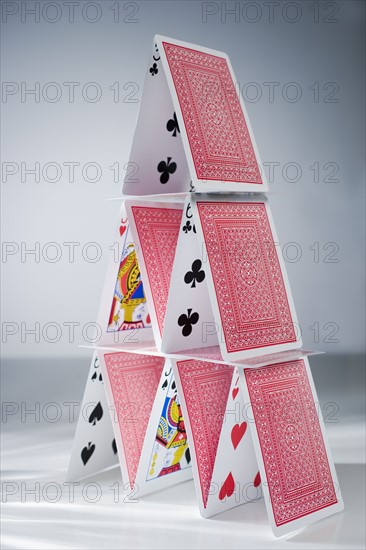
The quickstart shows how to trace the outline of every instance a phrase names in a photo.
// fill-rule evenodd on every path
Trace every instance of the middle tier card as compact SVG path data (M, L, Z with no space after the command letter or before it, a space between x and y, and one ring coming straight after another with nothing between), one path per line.
M250 198L246 195L208 195L193 193L184 200L128 199L125 204L146 295L147 303L157 347L165 353L171 353L215 346L219 349L224 361L240 361L261 355L300 348L302 343L297 331L298 323L283 259L269 206L265 197Z

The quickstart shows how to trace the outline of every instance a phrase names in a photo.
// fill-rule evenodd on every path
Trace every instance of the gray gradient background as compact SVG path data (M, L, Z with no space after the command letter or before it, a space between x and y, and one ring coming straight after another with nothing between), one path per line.
M75 10L75 23L69 23L67 10L60 1L63 17L53 25L42 19L36 24L29 15L23 24L19 12L2 24L2 81L35 86L57 81L64 95L57 103L35 102L32 96L22 103L19 92L2 105L2 162L48 163L95 162L102 166L102 178L96 184L85 181L77 168L74 184L69 181L66 167L59 182L35 181L31 175L22 183L19 173L2 182L2 240L28 246L57 242L64 254L57 264L14 255L2 263L2 322L25 323L28 328L53 322L63 327L59 341L50 344L41 336L39 344L30 334L23 343L20 332L2 344L3 400L29 403L80 400L91 353L77 346L84 343L81 327L95 320L117 219L118 202L105 199L120 196L124 165L128 159L139 104L122 101L130 89L122 90L127 82L137 83L140 99L153 35L158 33L228 52L240 85L255 81L263 90L260 101L246 103L263 162L297 162L303 170L300 182L287 183L277 169L270 200L281 244L296 242L303 252L299 262L286 262L305 346L328 353L310 360L321 403L337 403L336 425L327 425L336 462L343 464L339 474L348 510L341 520L335 518L295 540L295 547L364 547L363 499L363 473L354 465L364 461L365 382L364 378L365 320L364 184L365 2L337 1L339 23L324 23L326 2L319 2L320 22L314 24L313 2L297 1L303 15L297 23L286 22L280 12L287 2L281 2L271 23L264 2L258 2L263 14L258 23L236 22L229 14L223 23L220 12L203 23L201 1L141 1L135 24L121 21L131 11L120 1L120 23L113 23L112 2L98 1L103 17L93 25L81 17L82 1ZM5 519L4 548L35 547L149 547L154 539L159 547L170 547L171 539L147 530L146 536L136 534L151 512L150 506L117 512L109 503L93 510L100 522L87 522L89 511L81 507L73 525L68 506L39 508L16 503ZM63 479L74 429L74 425L24 424L16 417L3 426L4 444L3 467L4 479ZM234 523L243 513L238 511L211 525L209 537L206 522L191 521L182 544L208 548L243 545L243 535ZM249 545L273 546L262 507L252 515L252 532L247 530ZM338 183L324 183L324 171L316 184L309 166L334 162L339 165ZM338 244L337 263L324 263L324 250L318 263L309 248L314 242ZM87 82L96 82L102 87L102 97L96 104L84 101L79 90ZM100 261L93 263L84 260L79 249L86 243L98 242L103 252ZM280 92L287 82L296 82L302 89L302 99L294 104L284 100ZM324 83L335 82L339 86L338 103L324 103ZM165 493L150 500L163 513L167 512L176 500ZM194 508L193 487L175 495L182 500L181 513ZM80 242L73 264L69 260L63 242ZM63 82L81 82L70 104ZM265 82L279 82L273 102L269 101ZM115 103L109 86L119 81L122 99ZM114 184L110 165L120 162L121 180ZM79 323L72 343L63 323ZM310 85L320 82L320 101L316 103ZM120 512L133 530L120 533ZM332 343L328 323L334 323L340 328ZM40 537L36 521L49 522ZM319 322L319 340L310 327ZM100 479L101 485L114 482L109 477ZM36 523L22 523L26 516ZM230 541L223 537L231 531ZM231 9L235 2L225 2Z

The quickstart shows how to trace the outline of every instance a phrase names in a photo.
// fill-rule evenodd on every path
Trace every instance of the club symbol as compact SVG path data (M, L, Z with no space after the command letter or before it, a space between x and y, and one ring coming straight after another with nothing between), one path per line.
M171 162L171 157L167 157L167 162L163 161L160 161L157 167L158 172L161 173L160 180L161 184L165 184L168 182L170 175L174 173L175 172L177 168L177 164L175 162Z
M149 71L151 75L152 76L156 75L158 72L157 63L153 63L152 67L149 70Z
M205 278L205 272L201 269L202 265L202 262L198 259L193 262L191 267L192 271L188 271L185 275L184 278L184 282L187 284L191 284L191 288L195 288L196 286L196 282L199 283L203 282Z
M180 133L180 131L176 115L176 114L174 111L173 118L167 121L166 127L169 132L172 132L172 136L176 138L177 132Z
M182 229L187 235L193 228L193 232L196 233L196 229L194 224L193 227L191 223L188 219L186 223L183 227Z
M186 337L190 335L192 331L192 325L194 325L198 322L199 318L199 314L196 312L192 313L192 309L187 309L187 314L181 314L178 319L178 326L183 327L182 330L182 335Z

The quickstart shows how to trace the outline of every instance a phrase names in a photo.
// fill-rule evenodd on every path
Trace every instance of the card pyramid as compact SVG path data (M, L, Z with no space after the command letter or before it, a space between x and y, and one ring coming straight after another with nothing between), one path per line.
M310 353L302 349L295 308L266 192L268 187L245 107L237 92L235 77L227 54L167 38L156 36L152 48L124 187L115 242L119 245L118 263L111 257L97 320L102 334L93 356L74 443L68 475L69 481L85 477L120 463L126 496L137 498L193 477L201 516L209 517L239 505L264 497L271 527L278 537L343 509L343 503L320 412L308 360Z

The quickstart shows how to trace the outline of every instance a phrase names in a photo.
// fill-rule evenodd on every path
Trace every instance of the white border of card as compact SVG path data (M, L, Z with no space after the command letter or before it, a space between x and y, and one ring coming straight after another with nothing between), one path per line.
M158 194L164 193L196 191L203 192L217 191L232 192L265 192L269 190L263 166L243 99L238 91L236 79L228 55L222 52L162 36L155 35L144 84L144 89L131 151L129 163L133 168L133 176L126 177L123 187L123 193L129 195ZM187 48L195 52L206 54L225 60L243 113L262 183L254 183L239 181L225 181L225 176L220 180L201 179L197 176L186 128L177 93L164 48L163 42L176 46ZM167 175L167 181L159 181L160 175L157 171L157 167L162 162L172 170ZM169 121L175 128L172 135L167 132ZM227 92L223 90L224 97Z

